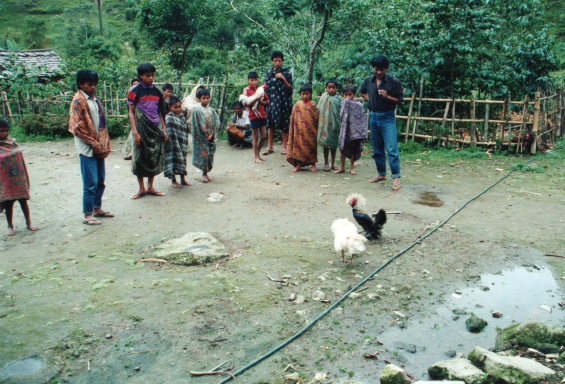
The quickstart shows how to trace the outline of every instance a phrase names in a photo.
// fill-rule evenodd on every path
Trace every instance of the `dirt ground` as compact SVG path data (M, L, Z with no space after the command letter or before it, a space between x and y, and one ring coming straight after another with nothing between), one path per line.
M26 232L19 209L15 214L16 237L0 237L0 368L12 361L32 356L41 358L48 367L25 379L5 378L8 383L218 383L223 376L190 377L189 371L205 371L229 359L237 369L286 339L329 305L311 298L320 289L332 303L351 286L509 170L516 159L503 158L436 161L427 152L403 157L403 190L394 193L389 183L372 184L367 181L375 171L370 157L364 157L357 176L305 171L295 175L281 154L271 154L263 165L251 162L251 151L219 146L210 184L199 183L195 168L188 172L193 186L176 190L160 175L156 184L167 196L129 200L137 188L128 163L118 151L108 158L104 207L117 215L96 227L81 224L81 177L72 141L24 144L32 186L31 217L40 230L35 233ZM565 255L565 170L563 164L541 173L516 173L465 209L445 227L377 275L359 298L349 299L296 342L237 379L238 383L283 383L285 375L296 370L307 383L318 373L327 373L324 383L375 382L385 361L397 362L393 351L377 342L380 333L409 319L432 313L442 295L453 292L454 287L471 284L477 275L528 263L550 267L563 290L564 260L543 254ZM353 218L344 198L353 191L364 194L371 212L381 208L402 213L389 216L384 239L368 245L368 250L350 266L341 264L332 248L331 222L337 218ZM148 265L140 262L150 245L194 231L211 232L229 247L231 258L216 265L193 267ZM438 207L415 204L422 192L433 192L444 204ZM211 192L222 192L226 197L218 204L205 200ZM275 279L286 275L295 284L286 285L268 280L267 272ZM297 305L286 299L293 293L305 296L306 302ZM382 350L378 360L363 359L363 354ZM365 295L371 292L379 295L371 300Z

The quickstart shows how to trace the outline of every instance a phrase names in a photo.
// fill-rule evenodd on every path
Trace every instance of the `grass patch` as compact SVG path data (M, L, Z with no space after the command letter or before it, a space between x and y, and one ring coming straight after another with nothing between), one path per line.
M534 163L518 163L513 166L512 169L522 172L545 173L546 172L545 168Z

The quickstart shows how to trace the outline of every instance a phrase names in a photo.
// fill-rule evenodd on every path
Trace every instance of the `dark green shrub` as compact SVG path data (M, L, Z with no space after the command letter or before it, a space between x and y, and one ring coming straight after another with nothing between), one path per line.
M57 116L35 115L28 115L23 118L19 124L27 136L33 136L38 135L42 136L63 137L70 137L71 135L68 131L68 116Z
M129 133L130 127L128 118L108 118L107 125L108 132L111 138L116 138L128 135Z

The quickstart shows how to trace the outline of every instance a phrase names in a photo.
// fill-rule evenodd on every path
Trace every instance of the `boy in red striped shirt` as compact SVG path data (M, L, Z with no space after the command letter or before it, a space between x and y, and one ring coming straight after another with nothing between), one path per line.
M266 92L263 97L259 99L257 107L254 110L251 105L247 106L249 114L250 126L251 124L253 138L252 142L254 157L254 161L257 163L261 163L265 160L260 156L260 152L266 137L266 129L267 121L266 105L268 105L268 97ZM257 91L259 84L259 77L257 73L253 71L248 74L248 80L249 86L244 89L243 94L248 97L253 96Z

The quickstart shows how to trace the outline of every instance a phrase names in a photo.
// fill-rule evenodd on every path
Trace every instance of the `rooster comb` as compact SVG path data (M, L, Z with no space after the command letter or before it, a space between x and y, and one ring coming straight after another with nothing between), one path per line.
M345 202L353 208L358 209L360 210L364 208L366 201L366 200L361 194L355 193L351 193L353 194L348 195Z

